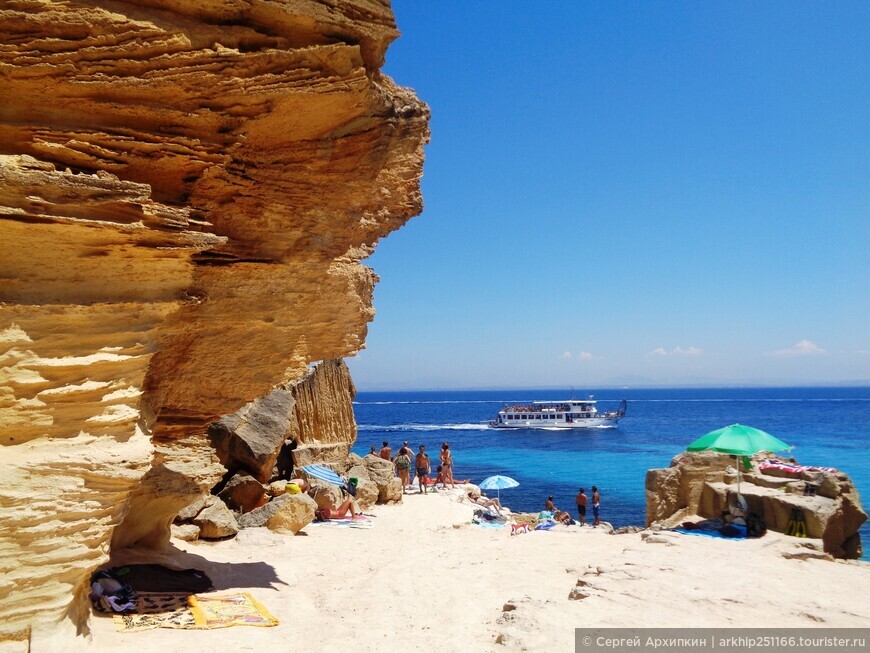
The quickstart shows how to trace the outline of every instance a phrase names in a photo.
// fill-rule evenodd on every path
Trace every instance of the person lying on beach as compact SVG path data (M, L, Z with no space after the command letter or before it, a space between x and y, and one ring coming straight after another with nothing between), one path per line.
M294 484L302 491L300 492L307 493L311 489L310 484L305 480L301 478L293 478L288 481L287 485Z
M315 512L315 518L322 521L326 521L332 519L341 519L347 516L349 511L351 518L355 518L357 514L354 508L354 503L352 498L347 498L341 505L336 508L332 507L320 509Z
M567 525L572 525L576 523L571 516L567 511L563 512L556 509L554 516L554 520L560 523Z
M497 511L500 511L502 507L498 498L490 499L484 496L474 496L470 491L467 495L470 500L480 506L485 507L495 506Z

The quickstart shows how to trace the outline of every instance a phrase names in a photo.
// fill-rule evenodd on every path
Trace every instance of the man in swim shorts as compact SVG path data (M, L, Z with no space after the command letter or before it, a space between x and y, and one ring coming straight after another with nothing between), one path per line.
M594 521L593 526L596 526L600 524L600 517L599 513L600 503L600 494L596 486L592 486L592 502Z
M418 453L415 458L415 462L416 472L419 483L421 493L427 493L428 474L430 473L431 467L429 456L425 452L425 445L420 445Z
M585 489L581 487L576 497L576 501L578 510L579 518L579 522L581 526L585 526L585 521L588 502L587 496L585 493Z

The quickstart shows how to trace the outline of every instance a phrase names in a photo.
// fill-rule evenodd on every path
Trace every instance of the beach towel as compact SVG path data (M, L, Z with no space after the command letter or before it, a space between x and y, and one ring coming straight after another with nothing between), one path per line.
M133 613L113 616L115 627L119 632L133 632L158 628L187 629L198 629L188 602L188 594L175 592L142 592L136 598Z
M277 626L279 622L249 593L208 596L204 595L195 595L190 597L189 602L196 624L199 628L212 629L244 625L249 626L270 627Z
M213 629L241 625L266 627L278 625L278 621L250 593L243 593L227 595L191 595L175 592L143 592L138 595L136 604L135 613L112 616L116 629L121 632L134 632L159 628L182 629Z
M738 525L731 524L723 527L722 529L708 529L698 528L690 529L681 527L670 529L675 532L687 535L693 535L718 539L739 540L746 539L746 528Z
M354 518L347 517L339 519L331 519L323 521L318 521L312 522L312 525L318 526L321 525L327 525L337 527L369 529L374 527L374 522L362 515L358 515Z
M829 467L823 467L799 465L788 463L773 459L770 459L759 464L759 471L772 470L776 470L792 474L797 475L803 472L812 471L818 471L830 473L838 473L837 469Z
M200 592L206 592L213 589L213 584L209 578L204 572L194 569L176 570L157 564L131 564L107 570L114 577L131 586L134 592L179 592L188 595Z
M549 530L556 526L556 522L548 520L540 523L535 526L535 530L540 531L545 530Z
M524 523L520 524L511 524L511 535L517 535L532 532L533 528L529 524Z

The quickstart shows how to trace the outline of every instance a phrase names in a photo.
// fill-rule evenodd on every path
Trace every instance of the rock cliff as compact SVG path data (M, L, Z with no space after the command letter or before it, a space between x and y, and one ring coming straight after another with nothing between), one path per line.
M758 453L752 460L751 468L740 472L740 492L746 501L748 511L761 517L769 530L786 532L794 510L798 510L805 520L807 537L821 540L825 552L839 558L859 558L862 552L859 528L867 519L856 488L847 475L835 470L798 466L787 462L778 469L776 465L761 465L772 456ZM646 477L647 525L671 527L693 517L718 518L728 507L728 494L737 492L736 462L732 457L712 452L686 452L674 457L669 468L649 470Z
M0 439L4 481L0 489L0 638L37 638L60 623L79 628L85 621L87 575L107 558L110 546L163 546L175 513L227 473L207 433L209 425L306 378L312 361L335 361L363 347L376 275L360 264L378 240L422 210L419 182L428 127L428 107L380 72L388 45L398 34L388 0L160 0L69 2L42 0L9 0L0 6L0 242ZM299 387L288 426L313 459L333 451L341 458L355 435L351 413L329 396L343 383L336 374L324 374ZM336 409L329 421L318 414Z

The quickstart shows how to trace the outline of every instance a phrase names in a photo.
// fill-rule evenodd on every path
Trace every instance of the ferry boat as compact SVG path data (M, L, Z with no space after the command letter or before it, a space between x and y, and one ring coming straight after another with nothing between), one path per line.
M623 399L616 411L599 412L596 407L596 402L591 396L585 400L545 401L536 401L530 404L505 406L490 424L496 428L549 429L562 429L613 426L625 415L627 402Z

